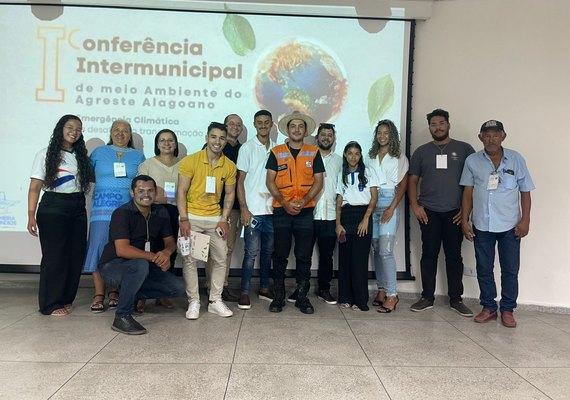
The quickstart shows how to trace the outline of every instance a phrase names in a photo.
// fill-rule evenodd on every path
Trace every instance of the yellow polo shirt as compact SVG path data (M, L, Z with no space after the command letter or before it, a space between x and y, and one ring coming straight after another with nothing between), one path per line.
M236 182L236 166L232 161L222 154L214 167L211 166L207 158L206 149L204 149L186 157L180 162L179 173L184 176L188 177L191 181L189 189L187 193L187 209L190 214L207 217L212 216L220 216L222 211L219 204L224 185L234 185ZM215 193L206 193L206 181L208 176L215 177Z

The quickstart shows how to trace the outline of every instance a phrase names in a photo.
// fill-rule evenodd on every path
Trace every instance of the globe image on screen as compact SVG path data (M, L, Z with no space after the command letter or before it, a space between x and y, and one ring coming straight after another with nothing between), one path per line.
M332 122L341 111L346 100L348 89L348 82L338 62L326 51L318 45L308 42L301 42L292 40L277 47L260 60L255 75L255 96L259 107L271 111L278 119L294 111L298 111L310 115L317 122Z

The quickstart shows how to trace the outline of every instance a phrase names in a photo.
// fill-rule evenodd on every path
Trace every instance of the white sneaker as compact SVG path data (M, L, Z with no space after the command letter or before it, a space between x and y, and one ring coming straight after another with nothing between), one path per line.
M199 318L200 306L200 301L196 299L192 299L191 301L190 299L189 305L187 311L185 315L187 319L192 320L198 319Z
M221 299L213 302L210 302L208 306L208 312L210 312L218 315L222 317L230 317L234 314Z

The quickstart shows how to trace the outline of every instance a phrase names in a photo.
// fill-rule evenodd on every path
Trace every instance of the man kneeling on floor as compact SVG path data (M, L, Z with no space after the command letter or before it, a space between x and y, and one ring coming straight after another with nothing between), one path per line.
M112 329L125 334L134 335L146 334L147 330L132 317L135 302L140 299L171 298L182 296L185 290L184 280L166 271L171 268L170 255L175 251L176 245L167 210L163 207L154 203L156 192L156 182L148 175L139 175L133 179L130 192L133 200L117 208L112 214L109 231L109 241L105 246L99 264L99 271L106 283L112 287L120 287L120 296Z

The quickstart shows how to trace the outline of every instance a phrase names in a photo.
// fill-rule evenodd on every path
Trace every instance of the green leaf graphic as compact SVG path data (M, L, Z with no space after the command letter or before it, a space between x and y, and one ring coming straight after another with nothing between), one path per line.
M370 88L368 96L368 113L370 124L373 125L379 121L384 114L394 103L394 84L391 75L385 75L377 80Z
M223 25L223 32L226 39L233 50L238 56L243 56L256 48L256 38L253 29L247 19L239 15L232 14L228 14L225 19Z

